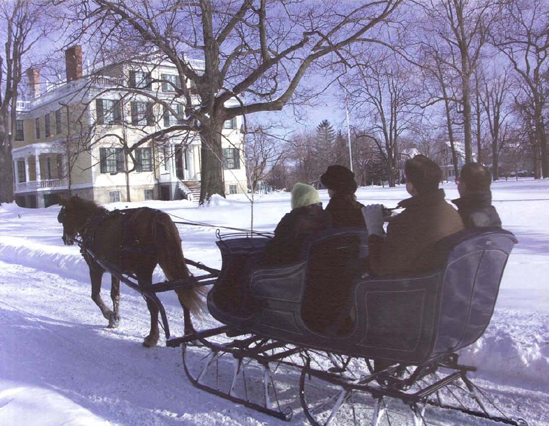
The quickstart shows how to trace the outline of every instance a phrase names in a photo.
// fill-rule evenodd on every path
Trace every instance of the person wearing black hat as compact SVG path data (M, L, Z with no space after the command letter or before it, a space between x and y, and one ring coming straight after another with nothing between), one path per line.
M361 209L364 206L356 200L355 192L357 188L357 184L354 178L354 174L348 168L338 165L330 165L320 179L322 184L328 189L330 200L325 210L331 214L333 227L366 227Z

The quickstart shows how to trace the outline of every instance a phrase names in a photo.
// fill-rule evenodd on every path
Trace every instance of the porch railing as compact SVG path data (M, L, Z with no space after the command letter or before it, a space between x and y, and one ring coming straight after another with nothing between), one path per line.
M20 192L33 191L41 189L56 188L64 188L68 187L68 179L65 178L61 179L48 179L37 181L33 181L17 183L15 185L15 193Z

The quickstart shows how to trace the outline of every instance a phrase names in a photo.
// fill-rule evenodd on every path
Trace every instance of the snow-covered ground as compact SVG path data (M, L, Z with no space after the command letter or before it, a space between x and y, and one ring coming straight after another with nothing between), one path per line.
M77 247L64 247L61 240L62 226L56 221L59 205L43 209L26 209L4 204L0 209L0 425L194 425L276 425L285 423L193 388L183 374L180 350L160 346L150 349L143 348L140 343L148 331L149 316L143 299L129 288L122 287L121 313L122 319L119 329L106 329L106 321L90 298L88 271ZM463 352L461 361L478 366L477 381L495 396L498 406L514 416L524 418L532 425L549 425L549 288L549 181L519 180L493 184L493 199L506 229L515 233L519 241L511 256L504 275L500 295L492 321L483 338ZM185 201L133 203L129 207L144 205L165 210L177 218L225 226L250 228L250 205L244 196L232 196L227 200L217 198L205 209ZM221 261L213 228L184 225L180 227L185 257L219 268ZM254 210L254 229L272 230L290 207L289 193L275 193L257 198ZM362 203L382 203L390 207L407 196L403 187L393 188L360 188L356 194ZM182 311L174 294L163 293L161 298L166 307L173 335L182 335ZM450 416L427 410L427 424L490 424L460 416ZM296 404L291 425L307 425L305 416ZM458 198L455 184L444 184L448 199ZM105 277L102 296L109 303L109 280ZM212 318L205 318L196 325L205 328L216 324ZM126 203L115 203L107 208L126 208ZM329 201L326 191L320 191L323 202ZM159 269L155 278L163 279Z

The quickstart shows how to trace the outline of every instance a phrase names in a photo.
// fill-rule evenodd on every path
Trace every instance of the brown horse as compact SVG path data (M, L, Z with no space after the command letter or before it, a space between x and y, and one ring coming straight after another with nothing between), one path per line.
M73 245L77 236L81 238L82 253L89 267L92 289L92 300L96 303L107 320L110 328L118 327L119 318L120 281L112 275L111 297L113 302L112 312L104 303L100 295L102 276L106 271L85 250L90 250L95 255L115 265L120 272L137 277L139 285L151 285L154 268L159 264L166 275L167 280L193 279L185 263L179 233L171 218L164 212L148 208L140 208L110 212L92 201L75 196L60 201L62 207L57 220L63 224L63 240L66 245ZM203 309L202 292L197 286L188 289L176 290L184 312L185 333L193 333L193 328L190 313L198 314ZM143 341L143 346L150 347L157 345L159 337L158 314L159 308L147 298L147 304L151 318L149 335Z

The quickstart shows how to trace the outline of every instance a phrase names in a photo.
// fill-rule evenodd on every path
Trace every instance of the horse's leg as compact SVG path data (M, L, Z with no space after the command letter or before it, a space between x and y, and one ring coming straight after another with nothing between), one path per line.
M195 333L194 325L193 327L192 320L190 310L183 305L184 319L184 335L193 334Z
M159 310L155 303L148 298L146 298L147 306L150 313L150 330L149 335L145 338L143 342L143 346L148 347L154 347L158 343L159 337L159 327L158 322L159 314ZM152 272L148 273L137 273L138 283L141 285L148 285L152 284Z
M101 290L102 278L104 272L101 268L97 267L90 266L90 275L92 290L91 298L96 304L100 309L103 315L109 322L110 327L111 316L112 318L112 312L105 304L102 299L100 294Z
M113 304L113 311L109 320L109 328L114 328L118 327L120 319L119 313L120 291L120 280L111 274L111 297Z

